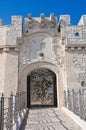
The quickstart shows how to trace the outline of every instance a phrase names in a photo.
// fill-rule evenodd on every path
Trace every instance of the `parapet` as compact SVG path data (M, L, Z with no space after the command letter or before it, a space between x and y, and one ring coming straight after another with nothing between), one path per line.
M35 28L39 28L37 27L42 28L46 28L50 27L51 28L55 28L58 22L57 18L55 17L53 13L49 15L51 16L49 17L45 17L43 13L39 16L41 17L33 18L31 14L28 15L28 18L25 18L25 26L27 27L24 27L30 29Z
M82 15L80 20L78 24L79 25L86 25L86 15Z
M60 23L64 25L70 25L70 15L60 15Z
M11 25L6 26L8 25L3 25L3 23L1 19L0 22L0 49L4 50L5 52L10 50L9 49L9 48L13 48L12 49L17 47L17 41L16 41L18 37L22 37L22 17L20 16L12 16L12 20Z
M12 20L11 24L14 25L22 25L22 16L12 16L11 19Z
M53 14L55 13L51 13L50 16L51 17L45 17L45 16L43 13L39 16L41 17L32 17L32 16L30 13L26 19L25 17L24 24L24 31L25 35L27 35L36 31L36 32L41 30L45 29L45 30L50 32L51 31L52 33L52 30L54 34L54 32L59 33L60 33L62 27L69 26L70 24L70 15L61 15L59 20L58 22L58 18Z

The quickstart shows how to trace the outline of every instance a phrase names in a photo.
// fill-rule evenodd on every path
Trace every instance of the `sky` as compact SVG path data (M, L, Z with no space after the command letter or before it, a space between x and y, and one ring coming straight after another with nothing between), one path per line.
M86 14L86 0L0 0L0 17L3 21L3 23L7 25L11 23L11 16L14 15L20 15L24 18L28 16L29 13L31 13L33 17L39 17L41 13L44 13L46 18L50 16L50 13L54 13L56 17L58 17L59 20L59 16L65 14L69 14L71 17L71 24L76 25L77 25L78 22L81 16L81 15Z

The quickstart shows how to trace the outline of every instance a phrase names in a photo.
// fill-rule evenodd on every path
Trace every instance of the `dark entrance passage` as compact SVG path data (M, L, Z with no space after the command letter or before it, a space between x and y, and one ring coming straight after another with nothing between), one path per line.
M50 70L41 68L42 69L37 69L31 72L27 77L27 105L28 109L30 107L48 107L46 106L50 107L51 106L56 107L57 105L57 96L56 81L56 75L51 71Z

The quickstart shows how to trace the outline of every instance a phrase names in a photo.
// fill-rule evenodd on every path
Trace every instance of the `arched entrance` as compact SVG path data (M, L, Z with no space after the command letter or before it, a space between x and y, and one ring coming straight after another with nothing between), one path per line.
M27 107L41 107L39 106L43 107L52 106L57 107L57 90L56 81L56 77L55 73L48 69L42 68L38 69L36 69L30 72L30 73L27 77Z
M64 75L62 69L58 66L55 65L55 64L45 61L42 61L38 62L32 63L26 66L23 70L19 72L19 86L18 90L21 91L25 91L28 95L27 91L30 91L28 90L27 89L27 81L28 81L29 81L29 77L32 71L37 69L42 68L47 69L54 73L56 77L56 82L57 96L57 100L58 104L57 107L62 107L64 104ZM28 99L26 94L26 103L27 101L26 106L28 105L29 96ZM28 78L28 80L27 80L27 76Z

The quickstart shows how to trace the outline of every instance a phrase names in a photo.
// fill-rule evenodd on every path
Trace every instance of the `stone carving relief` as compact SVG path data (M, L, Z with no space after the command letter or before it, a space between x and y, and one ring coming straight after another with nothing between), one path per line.
M78 55L73 57L73 62L75 67L80 69L82 71L86 71L86 56L84 55Z
M81 73L79 73L77 79L77 80L81 85L82 87L82 83L86 84L86 56L84 55L80 55L82 54L78 55L73 57L73 61L75 68L77 68L81 71L83 72Z
M22 69L32 62L35 61L39 60L39 58L45 48L46 44L43 40L43 42L37 42L40 40L37 38L38 39L34 38L36 39L31 39L31 42L28 38L26 41L26 43L22 44L20 44L20 48L19 59L19 69Z
M19 59L19 67L20 69L25 66L30 62L30 58L28 57L30 57L31 49L31 45L30 44L26 44L25 46L24 44L20 50Z
M86 72L84 73L79 73L78 81L85 81L86 83Z
M33 62L44 60L46 61L49 60L47 61L52 62L60 66L61 67L63 67L63 57L61 47L60 40L56 37L55 36L52 40L51 37L47 37L40 35L41 36L36 36L30 39L26 38L25 39L24 41L23 39L23 44L20 44L19 59L19 69L26 67L27 65Z
M56 60L58 65L62 66L63 57L59 43L60 42L59 39L55 38L54 37L52 41L53 43L53 49L56 57L55 60Z
M6 33L8 37L9 36L16 36L19 37L17 36L21 34L17 34L22 31L20 27L15 28L17 27L15 26L10 27L8 28Z
M79 73L78 78L78 82L80 83L82 87L86 87L86 72L84 73Z
M40 44L40 49L43 50L45 48L46 44L47 43L43 42Z

